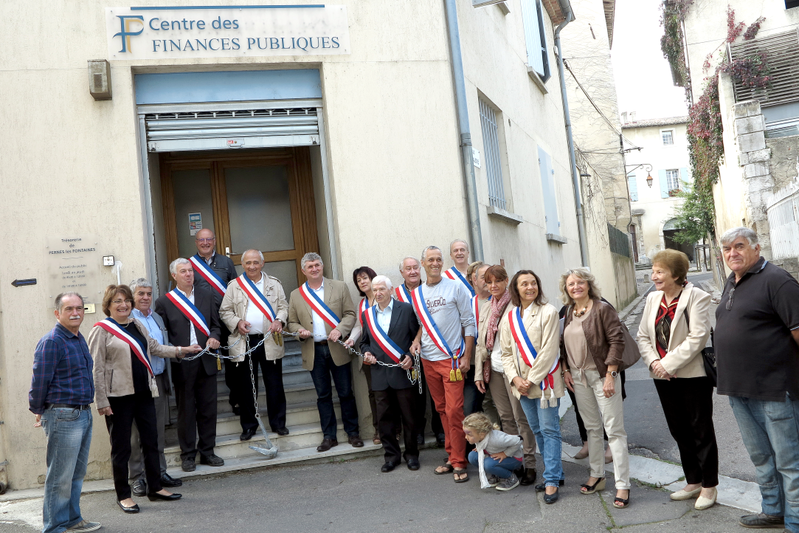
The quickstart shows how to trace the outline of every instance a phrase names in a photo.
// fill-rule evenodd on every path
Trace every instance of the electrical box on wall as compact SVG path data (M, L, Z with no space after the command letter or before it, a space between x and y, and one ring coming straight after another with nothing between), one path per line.
M89 87L90 93L95 100L107 100L112 98L110 72L110 63L106 60L88 60L89 80Z
M113 255L109 255L107 256L103 256L103 266L114 266L115 262L115 259Z

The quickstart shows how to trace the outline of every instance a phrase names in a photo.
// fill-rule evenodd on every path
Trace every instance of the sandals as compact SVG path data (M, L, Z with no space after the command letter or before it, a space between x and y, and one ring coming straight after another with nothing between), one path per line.
M582 484L580 490L581 494L593 494L598 491L600 491L604 489L606 485L606 480L604 477L599 479L592 485L586 484Z
M454 483L463 483L468 481L469 477L466 468L458 468L453 470L454 478ZM466 477L460 477L464 475Z
M624 509L630 505L630 493L631 493L630 489L626 489L628 490L628 495L627 499L623 499L617 496L615 497L613 502L613 506L618 509ZM623 490L625 489L620 489Z
M435 468L434 473L437 475L442 475L449 474L453 472L454 468L450 463L446 463L443 465L439 466Z

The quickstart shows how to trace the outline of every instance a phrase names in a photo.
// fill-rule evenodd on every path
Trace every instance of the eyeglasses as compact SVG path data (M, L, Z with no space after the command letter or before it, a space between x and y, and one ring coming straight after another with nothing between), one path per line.
M112 304L117 305L127 302L132 302L132 300L126 299L116 299L111 302Z
M74 307L65 307L64 306L63 311L67 313L78 312L82 312L86 309L85 308L84 306L78 306Z
M726 310L731 310L733 304L735 288L734 287L730 289L728 300L726 304Z
M215 241L215 238L198 238L197 237L196 242L201 243L211 243Z

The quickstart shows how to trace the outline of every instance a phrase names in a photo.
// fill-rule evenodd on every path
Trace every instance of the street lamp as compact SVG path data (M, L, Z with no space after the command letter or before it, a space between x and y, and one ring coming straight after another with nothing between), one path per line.
M651 164L644 163L633 166L633 168L627 171L627 175L633 172L638 168L642 167L646 170L648 174L646 180L648 187L651 188L653 184L653 179L651 175L651 172L653 168ZM625 165L626 167L631 165Z
M651 175L652 174L648 172L648 175L646 179L647 184L649 188L651 188L653 184L653 179Z

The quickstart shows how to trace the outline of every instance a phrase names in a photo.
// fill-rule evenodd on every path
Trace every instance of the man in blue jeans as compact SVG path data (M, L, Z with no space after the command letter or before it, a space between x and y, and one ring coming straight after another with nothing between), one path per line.
M732 271L725 284L721 301L716 311L715 345L718 370L718 393L728 396L750 458L755 466L762 497L762 513L740 517L739 525L750 528L778 528L795 533L799 533L799 402L799 282L784 270L761 258L756 232L742 226L728 231L721 237L722 249L726 264Z
M74 291L57 295L55 302L55 315L57 322L54 328L38 342L35 352L29 402L30 409L35 415L35 427L43 427L47 438L46 473L43 512L43 533L86 533L100 529L101 524L86 521L81 516L79 505L83 481L86 471L92 432L92 415L90 407L94 397L93 361L85 339L78 330L84 318L84 306L82 297Z

